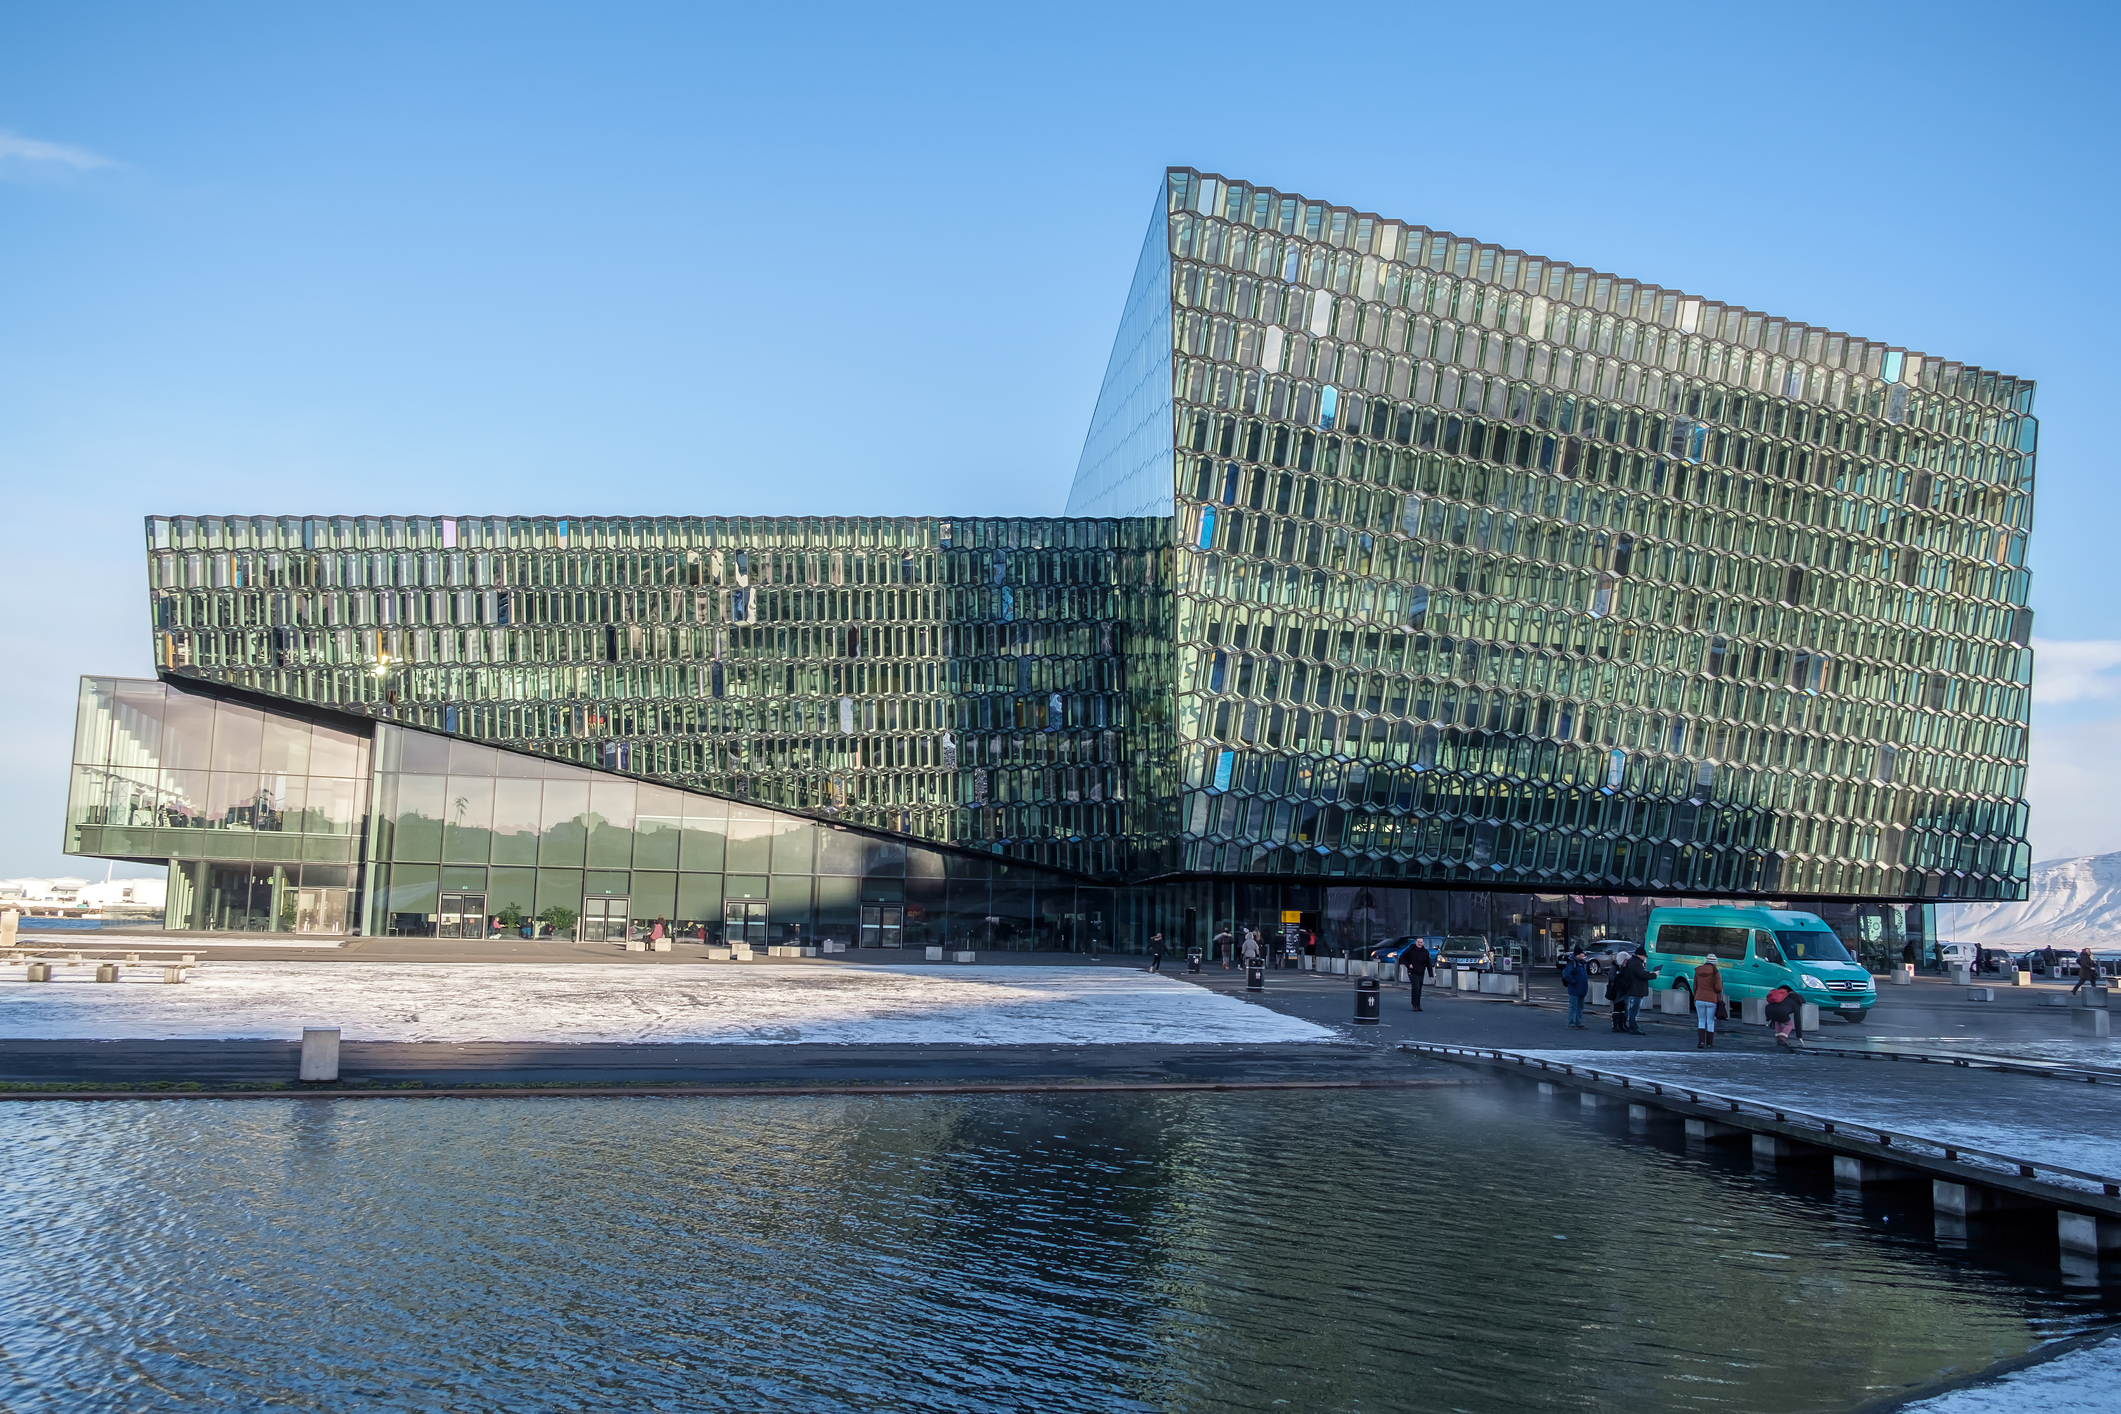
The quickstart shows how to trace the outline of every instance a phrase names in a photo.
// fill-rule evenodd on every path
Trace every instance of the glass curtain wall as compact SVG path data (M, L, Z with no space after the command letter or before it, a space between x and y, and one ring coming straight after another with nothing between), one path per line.
M1183 865L1198 870L1763 895L2018 898L2029 874L2024 793L2031 656L2026 559L2036 434L2029 382L1209 174L1174 169L1151 233L1168 241L1174 340L1178 734L1184 756Z
M81 681L65 846L72 853L170 863L167 927L241 931L346 932L359 842L366 821L369 742L363 729L297 712L268 711L151 681L90 677Z
M961 855L806 818L421 731L379 726L368 928L373 935L486 936L529 930L541 936L646 937L657 924L680 938L800 946L832 941L851 947L1106 951L1125 945L1112 919L1110 892L1009 860Z
M1169 867L1173 793L1170 733L1168 523L1162 519L155 517L147 522L158 666L168 673L525 749L618 772L1090 875L1138 875Z

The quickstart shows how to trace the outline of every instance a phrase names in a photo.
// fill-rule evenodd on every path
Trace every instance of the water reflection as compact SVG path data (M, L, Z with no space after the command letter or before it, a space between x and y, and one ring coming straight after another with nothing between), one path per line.
M0 1109L0 1174L14 1200L0 1271L11 1297L0 1323L0 1406L15 1411L97 1408L494 1409L1696 1409L1847 1409L1896 1386L1982 1365L2095 1316L2096 1305L2033 1291L1892 1229L1875 1206L1804 1193L1731 1163L1651 1144L1485 1093L900 1099L44 1104Z

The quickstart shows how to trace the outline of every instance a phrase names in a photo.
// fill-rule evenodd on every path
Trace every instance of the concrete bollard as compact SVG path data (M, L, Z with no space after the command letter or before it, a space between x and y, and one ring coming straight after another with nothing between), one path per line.
M1683 1015L1689 1010L1686 992L1679 988L1671 987L1657 991L1658 1008L1661 1013L1669 1015Z
M1799 1018L1799 1026L1803 1033L1808 1036L1816 1034L1820 1028L1821 1020L1819 1007L1813 1003L1800 1003Z
M631 952L644 952L648 949L646 942L640 939L628 938L624 944L624 950Z
M1920 1177L1915 1172L1889 1163L1859 1156L1836 1154L1832 1160L1836 1185L1858 1187L1909 1181Z
M26 980L32 982L42 982L47 983L51 981L51 964L42 960L29 963L26 970Z
M2111 1035L2110 1013L2103 1009L2078 1008L2071 1011L2072 1035L2091 1038L2105 1038Z
M1991 1002L1995 1000L1995 989L1990 987L1976 986L1968 988L1967 995L1969 1000L1980 1002Z
M1914 965L1903 963L1894 968L1891 979L1893 985L1910 986L1914 983Z
M944 950L942 946L928 946L925 950L925 960L933 962L939 962L943 960Z
M341 1029L337 1028L304 1028L302 1034L299 1080L306 1082L336 1082L339 1078Z
M168 984L182 984L185 980L185 968L179 964L170 964L163 967L163 983Z
M99 983L115 983L120 981L120 970L118 964L107 962L97 965L95 980Z
M710 945L707 949L709 960L720 961L730 961L734 952L730 947Z
M2033 975L2028 969L2018 968L2013 970L2011 979L2013 986L2024 987L2032 985Z
M2096 1257L2103 1254L2121 1250L2121 1220L2058 1209L2058 1238L2061 1249L2066 1253L2077 1253Z
M951 962L958 964L971 964L976 962L977 955L976 951L965 950L951 952Z
M1971 975L1969 966L1962 963L1951 964L1950 974L1953 985L1958 986L1971 986Z
M1744 1024L1757 1025L1767 1025L1765 997L1747 997L1740 1000L1741 1019Z
M650 939L650 950L659 953L673 952L673 941L667 937Z

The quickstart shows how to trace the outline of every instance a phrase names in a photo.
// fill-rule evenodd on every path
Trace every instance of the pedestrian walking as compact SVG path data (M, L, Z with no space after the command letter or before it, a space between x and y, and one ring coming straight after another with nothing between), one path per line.
M1573 951L1562 971L1562 978L1568 997L1567 1029L1587 1029L1583 1021L1584 1004L1589 991L1588 970L1585 954L1580 948Z
M1625 1031L1629 1034L1639 1036L1647 1035L1639 1028L1639 1009L1650 990L1651 976L1640 951L1627 953L1621 969L1621 975L1624 982L1624 1007L1626 1019Z
M1259 936L1257 930L1247 930L1242 947L1242 959L1247 968L1257 963L1260 956Z
M1164 936L1161 931L1152 933L1149 943L1149 958L1148 971L1155 972L1160 972L1163 952Z
M1723 1010L1725 993L1717 957L1711 952L1695 970L1693 994L1697 1025L1697 1049L1713 1049L1717 1019Z
M1424 1009L1422 1003L1424 984L1433 969L1433 960L1424 942L1418 938L1403 955L1403 960L1408 972L1410 981L1412 1010L1418 1013Z
M1616 966L1611 969L1604 991L1604 997L1611 1007L1612 1031L1616 1034L1624 1034L1626 1018L1626 984L1621 969Z
M2051 944L2041 949L2042 970L2048 977L2053 978L2058 976L2058 956Z
M2080 951L2077 960L2077 980L2071 991L2073 997L2080 988L2090 985L2097 989L2099 976L2097 960L2091 950L2087 947Z
M1217 933L1211 942L1215 956L1224 970L1229 970L1233 962L1232 954L1234 950L1232 934L1225 928Z

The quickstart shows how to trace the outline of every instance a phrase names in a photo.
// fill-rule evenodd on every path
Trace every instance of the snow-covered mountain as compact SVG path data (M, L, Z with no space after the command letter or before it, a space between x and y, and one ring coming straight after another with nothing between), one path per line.
M1954 905L1954 918L1939 922L1945 939L1998 947L2046 944L2077 947L2121 944L2121 852L2041 862L2032 867L2028 901L2020 903Z

